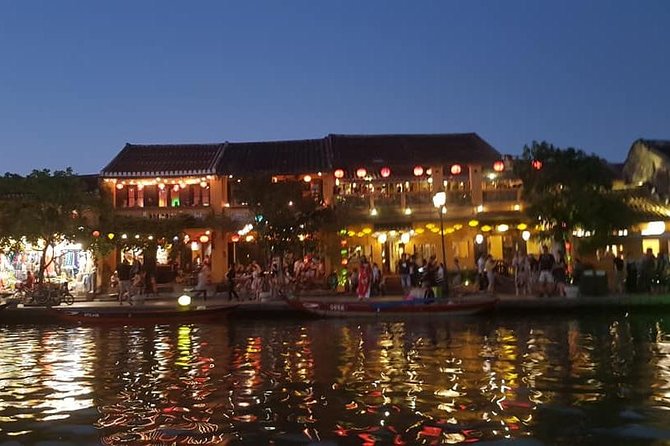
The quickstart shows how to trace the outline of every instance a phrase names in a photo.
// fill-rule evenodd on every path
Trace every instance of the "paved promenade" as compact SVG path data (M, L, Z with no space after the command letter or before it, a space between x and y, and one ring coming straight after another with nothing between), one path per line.
M499 302L495 313L520 315L529 314L580 311L641 311L648 310L659 311L670 310L670 294L641 294L627 295L581 296L574 298L556 297L520 296L505 294L498 294ZM218 293L205 299L201 297L193 297L192 305L215 305L236 304L235 314L244 317L284 317L297 315L283 300L256 301L250 300L228 301L226 293ZM43 307L30 306L18 307L13 305L0 312L0 322L44 321L51 317L49 310ZM120 307L114 295L99 295L92 298L79 297L71 308L91 308ZM159 307L175 307L180 293L171 292L147 296L134 304ZM303 299L333 302L353 301L357 299L350 295L342 295L321 292L300 297ZM383 301L400 300L404 297L400 295L388 295L380 297L372 297L371 301ZM456 301L465 301L488 295L483 293L452 298ZM123 306L130 305L124 301Z

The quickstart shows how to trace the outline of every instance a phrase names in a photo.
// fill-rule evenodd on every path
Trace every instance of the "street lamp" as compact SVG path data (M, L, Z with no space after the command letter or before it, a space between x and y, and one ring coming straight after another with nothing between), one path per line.
M444 292L445 296L448 295L448 286L447 263L445 250L444 235L443 214L446 210L445 206L446 202L446 194L443 190L442 192L437 192L432 198L434 206L438 209L438 212L440 220L440 232L441 240L442 258L444 266Z

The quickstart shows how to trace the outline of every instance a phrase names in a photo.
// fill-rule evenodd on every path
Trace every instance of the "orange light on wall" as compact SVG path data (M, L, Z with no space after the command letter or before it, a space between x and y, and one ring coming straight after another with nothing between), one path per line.
M358 168L356 172L357 177L362 178L364 178L367 174L367 172L365 168Z
M461 165L457 164L455 164L451 166L450 171L452 175L458 175L462 172L462 168Z
M391 173L391 169L388 167L383 167L380 172L380 173L383 178L385 178L389 177Z
M423 175L424 171L424 170L422 166L415 166L413 170L413 172L415 176L419 176Z
M344 170L342 169L336 169L334 172L334 177L340 179L344 177Z
M503 161L499 160L497 161L495 161L493 165L493 170L496 172L500 172L504 171L505 166Z
M231 241L234 243L239 242L240 238L240 235L238 234L233 234L231 237Z
M200 243L204 243L202 244L209 242L209 236L205 235L201 235L199 238Z
M542 167L543 166L542 161L538 160L533 160L531 164L534 169L536 170L540 170Z

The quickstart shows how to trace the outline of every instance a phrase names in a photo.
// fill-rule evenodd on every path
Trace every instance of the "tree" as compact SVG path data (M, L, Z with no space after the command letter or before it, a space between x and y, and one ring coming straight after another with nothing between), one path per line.
M521 157L515 161L514 171L523 182L523 196L526 203L525 211L531 220L542 225L542 236L559 241L568 241L575 230L581 230L590 235L589 239L584 239L580 245L583 249L604 246L612 237L615 230L627 228L634 222L634 214L623 198L612 191L613 172L604 160L593 154L589 155L581 150L570 148L563 150L545 142L533 142L530 147L525 146Z
M89 237L96 218L97 194L89 190L82 178L76 175L69 168L63 171L35 170L25 177L15 174L6 173L0 180L0 247L18 252L22 251L28 243L39 248L41 255L38 277L39 282L43 282L45 270L55 258L48 258L48 251L61 241L74 241Z
M320 242L318 238L319 231L329 225L333 220L332 210L322 205L317 198L312 196L310 191L305 183L296 181L284 181L273 183L269 176L257 176L244 179L238 192L239 198L244 202L248 203L249 208L254 217L254 228L259 235L259 241L266 255L276 254L280 255L286 252L295 252L303 249L307 251L315 251L319 249Z

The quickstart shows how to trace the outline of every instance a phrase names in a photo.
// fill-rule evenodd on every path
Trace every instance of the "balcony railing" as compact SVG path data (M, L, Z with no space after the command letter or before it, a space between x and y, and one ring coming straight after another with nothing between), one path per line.
M159 220L172 218L185 215L191 216L199 219L203 219L210 215L212 211L209 206L202 206L198 207L186 207L182 208L176 207L148 207L116 208L115 212L124 215L136 217L140 217L155 220Z
M483 199L484 203L489 202L518 202L521 197L521 188L502 188L500 189L491 189L483 191Z

